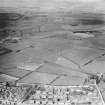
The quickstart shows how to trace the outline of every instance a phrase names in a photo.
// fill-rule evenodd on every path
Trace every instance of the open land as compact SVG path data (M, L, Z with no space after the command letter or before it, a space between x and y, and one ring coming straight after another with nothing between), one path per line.
M56 85L65 86L82 85L87 77L91 74L105 74L105 22L104 5L101 3L88 3L90 7L85 8L86 4L84 3L69 2L67 1L63 2L62 0L58 2L52 1L54 2L48 2L44 3L36 2L31 3L26 0L27 2L23 1L20 3L19 1L13 2L5 0L0 7L0 82L12 82L19 86L23 84L33 84ZM98 86L102 93L104 99L105 99L104 82L102 81ZM54 5L58 3L58 6ZM98 6L97 10L95 6ZM72 8L68 7L72 6Z

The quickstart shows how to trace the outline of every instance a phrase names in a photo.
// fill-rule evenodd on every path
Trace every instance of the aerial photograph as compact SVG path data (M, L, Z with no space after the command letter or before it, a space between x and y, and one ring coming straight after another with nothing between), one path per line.
M105 0L0 0L0 105L105 105Z

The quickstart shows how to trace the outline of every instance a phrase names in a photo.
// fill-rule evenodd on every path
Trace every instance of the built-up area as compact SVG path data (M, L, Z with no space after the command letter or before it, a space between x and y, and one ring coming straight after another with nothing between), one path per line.
M1 85L0 88L0 105L104 105L104 102L101 95L99 90L98 89L97 85L94 84L81 86L61 86L45 85L37 84L33 86L22 86L8 87Z

